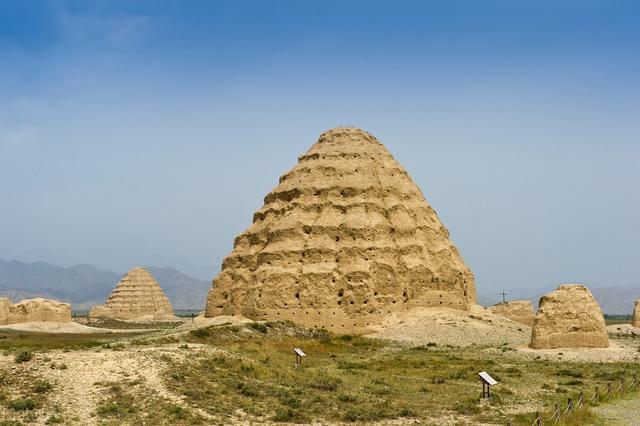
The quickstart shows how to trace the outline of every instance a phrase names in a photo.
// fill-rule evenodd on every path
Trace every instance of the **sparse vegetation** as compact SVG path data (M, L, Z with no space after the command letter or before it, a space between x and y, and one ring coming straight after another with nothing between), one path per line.
M7 407L13 410L18 411L33 410L37 408L37 404L35 400L31 398L20 398L11 400L7 403Z
M17 352L14 358L16 363L22 363L30 361L33 357L33 353L31 351L27 350L19 350L21 351Z
M213 326L180 334L151 332L135 339L160 349L152 358L162 370L164 384L170 392L184 399L184 404L178 405L151 392L144 380L134 376L119 382L102 382L95 385L104 388L104 398L95 405L94 414L105 425L141 423L183 425L216 423L200 416L198 409L224 424L230 413L242 411L252 418L275 422L305 423L317 420L331 422L363 422L410 417L432 419L439 415L451 415L470 423L511 423L515 425L531 424L533 413L511 414L523 406L531 407L531 401L543 411L570 398L576 401L580 391L592 392L597 383L603 392L608 382L620 383L620 379L640 372L637 364L568 363L562 360L526 359L512 352L510 346L457 348L429 343L413 347L355 336L333 336L322 330L307 330L286 322L266 322L235 326ZM0 394L0 418L4 409L22 422L29 423L38 418L48 424L66 422L55 409L47 414L37 414L52 408L48 399L62 384L54 384L42 377L17 378L4 371L0 376L3 388ZM478 403L479 387L477 371L487 371L500 382L492 391L491 410ZM22 351L46 351L52 349L30 335L20 338L15 335L11 339L20 339L22 344L4 348L14 358ZM111 340L102 340L94 350L114 349L137 350L131 339L124 342L121 336L111 336ZM56 369L66 369L67 363L53 355L49 357L40 356L32 362ZM307 354L301 367L295 368L294 346L302 348ZM588 424L596 415L584 412L578 416L583 423L572 420L565 424ZM86 342L78 338L73 344L65 343L70 351L87 349ZM52 339L47 342L60 350L61 340ZM26 375L32 365L16 366ZM95 342L92 336L85 336L86 341Z

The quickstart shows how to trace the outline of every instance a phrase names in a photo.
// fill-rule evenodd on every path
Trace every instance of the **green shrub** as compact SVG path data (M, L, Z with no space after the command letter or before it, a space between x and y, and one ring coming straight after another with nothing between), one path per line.
M53 385L49 382L45 380L38 380L35 384L33 388L34 392L39 393L45 393L52 389Z
M461 414L478 414L481 410L476 399L469 399L467 400L458 402L454 407L455 411Z
M45 421L45 425L56 424L58 424L63 423L64 419L61 416L57 415L52 415Z
M338 378L333 377L328 375L321 375L315 377L310 384L311 387L319 390L328 391L333 391L337 390L338 386L342 381Z
M20 411L33 410L38 407L36 401L30 398L22 398L18 399L12 400L7 403L8 408L16 411Z
M281 407L276 410L276 414L272 418L273 421L280 422L291 422L297 419L299 415L296 411L291 408L285 407Z
M33 357L33 353L31 351L27 350L21 350L16 354L14 359L16 363L22 363L30 361Z
M262 323L254 322L247 325L249 326L249 327L261 333L266 334L268 330L268 326Z
M210 332L208 328L201 328L194 330L190 331L190 334L198 338L205 338L209 336L210 334Z
M578 371L575 371L567 369L562 369L557 371L556 375L559 376L568 376L576 378L582 378L583 376L582 372Z

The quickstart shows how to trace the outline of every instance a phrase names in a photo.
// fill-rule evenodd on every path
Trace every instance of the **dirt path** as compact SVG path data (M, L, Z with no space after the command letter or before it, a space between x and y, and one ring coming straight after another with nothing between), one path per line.
M88 425L95 425L97 421L95 414L96 407L104 397L104 391L99 384L109 382L138 381L157 396L189 410L196 412L206 419L212 417L203 410L186 406L181 396L171 392L165 387L161 376L163 365L159 358L163 354L176 358L185 356L177 346L165 346L161 348L133 348L119 351L105 350L98 352L94 351L58 352L47 354L50 360L47 364L42 364L35 372L55 384L57 390L53 396L53 402L62 408L77 424ZM209 351L207 347L196 348L192 345L192 350ZM55 368L49 366L54 364Z
M640 425L640 398L634 398L617 401L617 402L593 408L594 413L595 412L605 420L605 425L610 426L624 426L631 425L636 426Z

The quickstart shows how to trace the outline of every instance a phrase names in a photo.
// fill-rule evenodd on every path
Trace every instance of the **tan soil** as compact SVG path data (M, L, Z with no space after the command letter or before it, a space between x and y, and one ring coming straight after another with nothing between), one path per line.
M12 374L19 374L20 369L28 369L31 374L49 381L54 384L55 392L51 393L52 403L60 407L67 424L82 425L96 425L100 419L95 414L95 409L105 396L101 383L139 380L148 393L194 411L206 418L212 418L204 410L186 406L181 396L172 393L164 385L161 375L164 365L158 358L163 354L168 354L176 360L193 355L197 352L220 352L220 350L203 345L190 344L188 352L175 345L166 345L161 347L137 348L129 348L117 351L108 350L96 351L92 350L67 352L55 351L35 355L33 360L24 364L13 364L13 357L0 356L0 368L10 370ZM67 369L51 368L52 364L56 365L67 364Z
M62 334L80 334L103 333L126 333L144 331L150 331L147 329L142 330L130 329L112 329L92 327L74 322L29 322L25 323L13 324L0 326L0 329L4 329L28 332Z
M473 345L487 346L486 345L500 346L506 343L513 345L524 344L529 340L531 328L499 315L494 314L475 304L470 311L463 311L447 308L415 308L405 312L393 313L386 318L374 333L367 335L370 337L394 340L417 345L432 343L462 347Z
M532 349L526 345L522 345L517 348L519 355L529 358L539 358L559 361L557 360L576 362L623 362L636 361L640 360L640 355L637 344L634 345L630 342L610 342L609 347L603 348L567 348L545 349Z

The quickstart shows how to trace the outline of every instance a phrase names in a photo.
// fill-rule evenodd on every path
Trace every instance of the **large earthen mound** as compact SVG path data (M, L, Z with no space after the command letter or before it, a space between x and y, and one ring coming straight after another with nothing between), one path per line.
M140 267L136 267L127 273L117 285L107 300L104 306L95 306L90 310L89 318L111 318L125 320L162 320L175 319L174 312L168 299L157 282L147 270Z
M6 298L0 298L0 324L4 325L31 322L71 322L71 308L70 304L55 301L42 298L27 299L12 305L10 300Z
M533 325L535 315L531 301L525 300L516 300L497 304L488 308L489 311L495 314L504 316L512 320L523 324L529 326Z
M605 322L601 309L589 290L585 286L574 284L560 285L557 290L546 295L540 299L539 308L533 324L530 347L534 349L577 348L601 348L609 346Z
M340 332L363 332L391 312L406 311L414 307L448 307L465 310L477 302L474 277L449 238L449 234L406 171L377 139L368 133L354 128L336 128L323 134L292 170L281 177L279 185L265 197L263 207L255 213L252 226L237 237L231 254L224 260L220 274L213 281L206 307L206 316L239 315L254 319L287 319L309 326L321 327Z
M640 300L636 300L633 313L632 322L632 326L638 328L640 328Z

